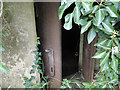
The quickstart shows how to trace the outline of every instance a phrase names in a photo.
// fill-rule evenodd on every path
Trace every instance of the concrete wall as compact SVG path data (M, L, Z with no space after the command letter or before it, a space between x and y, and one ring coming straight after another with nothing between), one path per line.
M36 30L35 23L34 8L33 3L17 3L13 2L15 3L4 3L4 7L6 7L6 11L4 12L5 14L6 20L8 23L9 28L9 32L7 32L7 35L5 39L4 37L5 42L2 44L4 45L6 49L2 54L2 60L4 65L9 69L11 73L10 74L6 73L1 73L0 71L0 74L2 74L2 79L0 76L0 81L2 81L0 84L3 88L11 87L12 88L20 88L24 87L23 84L24 81L22 75L23 74L28 77L30 77L30 75L29 73L31 68L33 64L34 58L35 55L33 51L35 51L36 39ZM36 75L38 80L39 78L39 74L37 73L35 73L35 77ZM3 28L5 25L4 24L3 22Z

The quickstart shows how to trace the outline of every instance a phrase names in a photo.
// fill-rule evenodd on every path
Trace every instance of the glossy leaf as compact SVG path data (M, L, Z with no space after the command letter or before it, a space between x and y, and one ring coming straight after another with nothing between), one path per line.
M99 8L98 5L95 5L93 8L93 9L92 13L96 13L94 12Z
M64 27L66 30L70 30L72 27L72 16L73 14L71 12L69 15L68 13L65 17L65 22Z
M83 7L85 10L85 12L89 12L92 8L92 4L94 3L91 2L82 2Z
M116 74L111 81L110 82L110 83L114 83L118 81L118 76Z
M119 45L119 40L116 38L114 38L114 41L119 47L120 43Z
M100 70L102 72L108 70L109 68L108 59L105 64L101 65Z
M105 31L103 32L106 32L110 34L112 34L114 31L114 29L112 25L108 22L102 22L103 27L104 25Z
M97 26L98 29L103 31L104 32L105 31L104 27L100 24L101 25ZM98 34L100 34L99 32ZM103 35L103 34L102 33L102 35Z
M110 50L112 48L109 46L100 45L99 47L100 47L106 50Z
M35 70L33 68L30 72L30 74L35 73Z
M58 13L59 15L59 19L61 19L65 10L74 2L72 0L71 2L65 3L59 7Z
M91 14L88 16L92 19L94 16Z
M116 18L115 18L108 16L107 16L104 21L107 22L113 22L114 21L115 23Z
M5 47L4 49L3 45L0 44L0 49L1 51L5 51Z
M4 31L6 30L2 30L2 35L5 36L8 34Z
M1 62L0 60L0 71L6 72L10 73L10 72Z
M83 82L85 83L81 83L86 87L90 87L91 85L91 84L87 82Z
M82 2L76 1L75 0L75 4L78 8L79 6L79 10L81 8L82 4Z
M105 64L108 60L110 53L108 53L103 57L105 58L101 59L100 64L100 66Z
M96 54L91 58L102 58L106 55L106 51L102 51L100 52L96 52Z
M112 40L108 40L107 44L106 45L106 46L111 47L112 45Z
M93 41L96 36L96 33L94 29L96 28L92 28L89 32L87 37L88 43L89 44Z
M104 45L107 41L109 39L102 39L104 40L101 40L97 43L93 46L97 46Z
M79 24L80 15L81 15L80 11L78 6L77 5L74 9L73 14L74 18L74 22L77 24Z
M81 30L81 34L82 34L86 31L87 31L91 24L91 21L88 21L86 25L82 26Z
M108 12L109 13L111 17L118 17L118 15L116 7L112 5L113 6L108 6L106 7Z
M116 71L115 72L119 71L118 70L118 59L116 59L116 58L112 53L112 57L111 57L112 59L111 64L111 68Z
M80 19L79 22L79 24L83 26L87 24L87 20L83 19Z
M96 26L99 26L104 19L105 16L102 10L100 8L95 14L95 18L96 16L95 20Z

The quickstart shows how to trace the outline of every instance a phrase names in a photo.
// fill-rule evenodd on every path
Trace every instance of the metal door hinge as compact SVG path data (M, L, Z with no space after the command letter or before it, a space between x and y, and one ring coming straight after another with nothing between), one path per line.
M50 69L49 67L50 75L50 76L54 76L55 69L53 68L55 68L54 63L54 57L53 52L54 54L53 49L49 48L51 49L45 49L45 52L49 53L48 54L49 63Z

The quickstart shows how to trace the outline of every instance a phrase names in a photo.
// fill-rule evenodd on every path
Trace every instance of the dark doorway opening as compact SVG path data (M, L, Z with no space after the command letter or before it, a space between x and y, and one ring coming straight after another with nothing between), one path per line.
M71 30L65 30L63 26L64 24L65 19L64 21L64 19L65 15L72 12L74 7L74 3L72 6L71 4L71 7L66 10L64 14L61 23L62 21L62 76L63 78L72 74L78 72L78 68L79 64L78 61L79 63L79 50L80 34L80 30L79 26L74 23L73 22L73 26Z

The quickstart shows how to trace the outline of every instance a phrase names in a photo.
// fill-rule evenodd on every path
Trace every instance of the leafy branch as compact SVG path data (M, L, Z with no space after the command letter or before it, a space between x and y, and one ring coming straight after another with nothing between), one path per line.
M72 23L74 20L74 23L82 27L80 29L81 34L82 34L87 31L89 31L87 36L88 44L90 44L95 38L97 34L102 34L104 38L103 40L99 40L94 46L101 48L101 51L96 53L92 58L100 59L100 70L98 74L95 76L99 79L95 80L92 80L94 81L89 83L87 82L82 83L84 86L85 87L89 88L87 87L96 88L94 87L101 88L111 88L116 87L117 84L118 86L118 62L120 59L120 49L119 51L120 43L120 32L119 28L120 20L120 1L115 2L113 1L112 0L103 2L103 0L100 3L96 1L98 0L93 0L90 2L81 1L81 2L78 0L69 0L71 1L66 0L65 2L62 2L62 4L59 8L59 12L58 10L59 15L59 19L62 19L62 17L64 13L64 11L68 8L73 4L75 5L75 6L72 13L68 13L65 17L65 22L63 27L67 30L73 29L72 28Z

